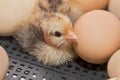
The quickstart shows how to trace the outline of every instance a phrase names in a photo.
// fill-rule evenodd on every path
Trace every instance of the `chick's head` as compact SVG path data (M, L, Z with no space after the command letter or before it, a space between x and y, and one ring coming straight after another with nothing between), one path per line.
M69 44L77 38L73 31L72 30L72 23L68 17L59 13L54 13L56 14L50 14L49 18L48 16L47 19L44 21L43 19L43 25L44 23L43 30L43 31L46 43L52 46L59 48L67 48L65 47L69 46Z

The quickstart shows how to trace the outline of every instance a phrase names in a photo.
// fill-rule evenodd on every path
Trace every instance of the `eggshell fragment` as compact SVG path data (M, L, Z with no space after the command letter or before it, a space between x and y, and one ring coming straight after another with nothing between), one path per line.
M74 26L74 31L78 37L77 44L77 46L74 46L77 53L81 58L88 62L96 64L101 64L106 62L112 54L120 48L120 22L118 18L109 12L102 10L95 10L91 11L85 14L78 19Z
M5 77L8 70L9 62L8 56L6 51L0 46L0 80L4 80Z
M108 9L109 11L115 15L120 18L120 0L109 0Z
M0 36L7 36L12 34L18 29L20 28L16 25L19 25L23 20L24 22L26 18L27 19L30 15L33 9L35 2L35 0L0 0Z
M120 77L120 48L118 51L113 54L108 62L107 68L108 74L110 78L119 77Z

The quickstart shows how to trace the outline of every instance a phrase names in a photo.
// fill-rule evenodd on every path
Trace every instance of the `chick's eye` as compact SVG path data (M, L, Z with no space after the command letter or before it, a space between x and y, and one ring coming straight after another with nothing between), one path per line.
M61 37L62 34L60 32L56 31L55 34L56 37Z

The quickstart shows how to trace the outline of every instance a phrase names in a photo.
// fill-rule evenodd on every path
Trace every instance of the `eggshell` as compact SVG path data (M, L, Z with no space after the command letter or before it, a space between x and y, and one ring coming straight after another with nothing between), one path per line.
M4 80L5 77L8 70L9 65L9 61L7 53L0 45L0 80Z
M107 5L109 0L68 0L68 2L70 5L70 12L68 14L73 23L75 23L78 18L82 15L88 11L96 9L105 9Z
M77 0L80 2L78 4L84 9L90 11L88 10L99 9L105 9L107 5L109 0Z
M35 0L0 0L0 36L7 36L13 34L18 28L18 26L16 25L20 24L20 22L24 21L26 19L30 16L31 12L33 9L35 2Z
M107 69L109 77L112 78L116 77L120 77L120 49L113 54L108 62Z
M91 11L85 14L78 19L74 26L74 31L78 37L77 42L77 47L76 45L74 46L77 53L80 57L86 61L91 62L89 63L100 64L106 62L111 55L120 48L120 22L118 18L112 14L106 11L102 10L94 10L92 11Z
M112 78L110 79L106 79L109 80L120 80L120 78Z
M109 11L115 15L120 18L120 0L109 0L108 9Z

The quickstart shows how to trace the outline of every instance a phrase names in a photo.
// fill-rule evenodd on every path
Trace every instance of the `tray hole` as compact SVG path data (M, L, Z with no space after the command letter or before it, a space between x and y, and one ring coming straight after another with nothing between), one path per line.
M47 80L45 76L43 76L42 80Z
M33 59L31 60L34 62L37 60Z
M17 72L21 72L23 70L21 68L17 68L16 70Z
M24 52L21 48L19 51L20 53L24 53Z
M29 75L30 71L26 70L25 70L24 74Z
M24 67L25 65L24 64L20 64L20 66Z
M17 74L13 74L12 77L13 78L17 78L19 76Z
M61 77L61 79L66 80L68 78L64 77Z
M25 77L22 76L19 80L26 80Z
M37 77L35 73L34 72L32 77L35 78Z
M72 72L72 74L78 74L76 72Z
M25 56L24 58L27 59L29 58Z
M70 65L67 65L67 68L72 68L72 65L68 64Z
M14 61L11 63L16 64L18 63Z
M28 80L32 80L34 79L30 79Z
M95 72L94 71L92 75L96 76L98 74Z
M68 69L64 69L64 71L69 72L69 70Z
M6 76L10 76L8 75L11 73L7 72Z
M16 54L16 56L20 57L21 55L20 54Z
M9 45L5 45L5 48L9 48Z
M83 70L84 73L88 73L88 70Z
M33 69L33 67L29 66L28 67L29 69Z
M9 69L12 70L13 70L14 66L10 65Z
M41 79L44 80L48 80L45 78Z
M10 51L9 53L12 54L14 53Z
M15 47L13 47L12 50L15 51L18 49Z
M55 68L60 69L62 68L57 66L57 67Z
M79 67L75 67L75 70L78 71L81 69Z
M38 69L35 70L38 71Z
M101 78L106 78L106 76L105 75L101 75Z

